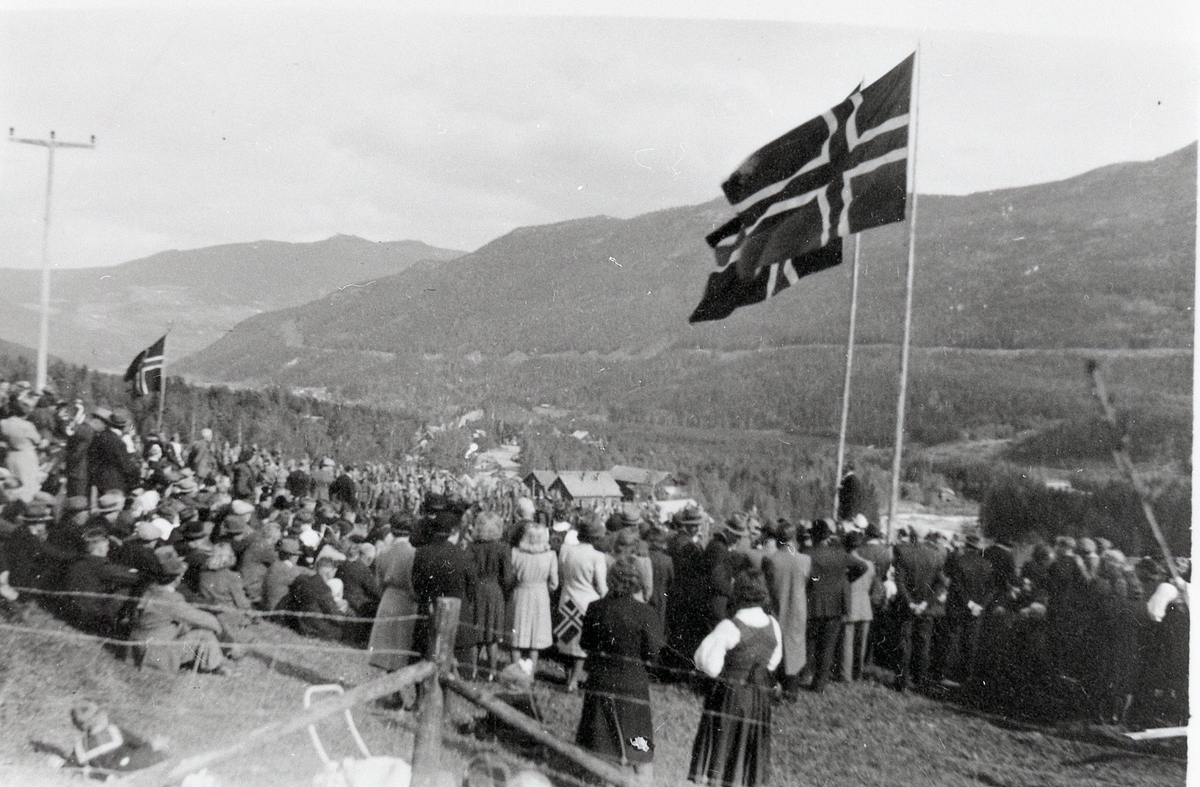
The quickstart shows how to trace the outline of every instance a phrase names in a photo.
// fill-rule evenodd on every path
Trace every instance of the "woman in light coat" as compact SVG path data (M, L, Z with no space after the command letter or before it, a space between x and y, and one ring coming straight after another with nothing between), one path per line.
M413 637L418 607L413 586L412 571L416 549L410 542L412 523L410 516L395 516L390 524L394 540L380 547L373 566L376 576L383 591L369 639L370 665L392 672L408 665L413 656Z
M557 588L559 581L557 557L550 548L548 527L531 521L525 527L524 533L517 547L512 550L513 579L515 583L510 608L513 622L510 631L510 644L513 650L513 660L520 663L528 674L535 675L539 652L553 643L550 601L550 592Z
M582 679L586 653L581 646L582 622L590 603L607 595L608 562L604 553L595 548L595 543L606 535L607 531L603 520L596 516L589 516L580 525L578 544L563 544L559 558L562 587L558 608L561 621L555 631L557 645L559 652L574 659L567 686L568 693L576 691Z
M801 552L797 525L784 521L779 523L776 537L780 549L763 557L763 571L782 632L783 650L782 681L786 698L794 700L798 695L800 675L807 662L807 588L812 566L811 558Z

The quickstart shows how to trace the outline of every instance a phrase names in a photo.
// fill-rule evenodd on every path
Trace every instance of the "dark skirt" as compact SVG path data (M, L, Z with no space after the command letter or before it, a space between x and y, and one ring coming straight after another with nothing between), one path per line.
M484 581L476 586L476 591L473 620L476 642L480 644L502 643L506 641L508 630L504 592L497 581Z
M765 782L768 775L770 747L771 699L765 688L747 684L734 685L719 679L714 684L706 700L700 725L694 742L688 779L702 785L720 785L726 787L754 787Z
M648 693L643 697L624 697L585 686L585 694L575 743L601 757L619 764L639 765L652 762L654 749L652 719Z

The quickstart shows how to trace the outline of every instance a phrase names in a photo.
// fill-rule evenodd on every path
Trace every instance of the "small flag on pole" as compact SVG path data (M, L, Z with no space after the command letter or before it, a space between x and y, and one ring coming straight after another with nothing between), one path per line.
M856 88L845 101L754 152L721 186L737 216L705 238L714 251L720 272L710 275L704 298L688 321L721 319L740 306L763 301L804 276L841 263L841 244L833 241L867 229L903 220L906 207L909 110L915 54L910 56L867 88Z
M164 363L166 335L138 354L125 372L124 381L133 383L132 390L134 396L139 397L147 395L151 392L158 392L162 390L162 372Z

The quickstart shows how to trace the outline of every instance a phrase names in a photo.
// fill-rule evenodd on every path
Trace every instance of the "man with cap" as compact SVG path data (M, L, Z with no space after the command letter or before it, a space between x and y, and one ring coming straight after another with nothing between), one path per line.
M96 433L88 446L87 461L90 485L96 488L101 495L114 490L127 494L139 485L141 477L141 464L129 450L123 439L123 433L130 423L122 412L107 412L105 427Z
M667 553L671 560L674 571L673 581L668 589L666 619L667 639L669 647L662 652L662 660L670 667L689 668L692 654L711 629L708 623L707 611L703 604L703 596L706 580L704 569L704 553L699 541L699 532L704 522L704 515L697 508L688 508L677 515L674 521L674 532L667 543Z
M739 570L749 566L750 562L744 550L738 548L748 537L747 518L742 514L735 514L728 518L723 528L717 531L705 548L703 556L704 588L704 602L707 606L708 618L705 625L709 631L728 616L728 601L732 591L733 579Z
M849 585L869 570L866 561L846 551L840 537L834 532L830 522L823 519L813 523L811 534L813 547L810 551L811 569L808 586L808 626L810 635L813 676L811 688L814 692L822 692L831 678L838 638L842 631Z
M105 637L119 636L118 623L125 598L138 582L138 574L133 569L110 562L108 556L110 545L107 533L102 528L92 528L83 532L81 538L87 551L68 565L62 584L63 591L79 594L67 597L62 609L63 617L76 628Z
M122 492L109 492L100 495L93 510L93 514L88 523L93 524L101 524L111 536L121 536L128 535L128 533L122 533L117 524L118 517L125 508L126 498Z
M43 503L28 503L17 516L17 529L8 537L6 549L10 573L9 582L16 589L27 588L38 590L54 590L61 573L62 564L74 555L48 543L48 529L53 520L53 510Z

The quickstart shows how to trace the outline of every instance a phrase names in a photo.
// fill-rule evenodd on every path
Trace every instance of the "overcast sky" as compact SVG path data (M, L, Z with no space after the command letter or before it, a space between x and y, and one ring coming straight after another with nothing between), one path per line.
M626 2L574 5L571 16L550 2L505 7L505 15L438 14L432 2L401 12L360 4L352 10L258 4L121 7L106 3L34 4L0 11L0 127L15 126L18 136L43 137L53 128L64 141L99 137L96 150L57 153L50 256L56 266L111 265L165 250L262 239L309 241L344 232L375 240L413 239L471 251L512 228L601 214L623 217L719 197L719 183L755 148L844 98L857 83L877 78L921 44L917 186L922 193L965 193L1064 178L1115 161L1153 159L1197 138L1198 57L1194 2L991 2L967 11L934 2L813 3L802 13L787 3L664 5ZM41 147L0 145L0 267L39 266L47 155Z

